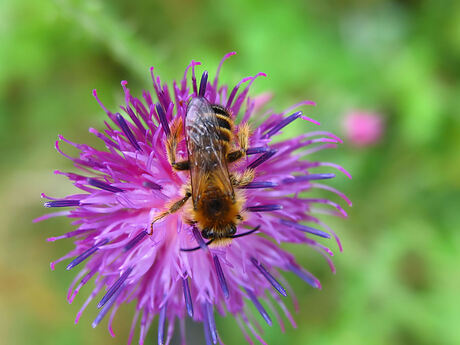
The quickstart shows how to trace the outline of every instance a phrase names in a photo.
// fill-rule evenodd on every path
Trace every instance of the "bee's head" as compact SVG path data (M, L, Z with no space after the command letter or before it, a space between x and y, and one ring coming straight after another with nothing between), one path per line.
M211 239L214 238L214 233L213 229L209 228L206 228L201 231L203 238L207 239Z
M236 232L237 229L235 223L230 223L232 224L228 224L225 228L215 230L211 228L205 228L201 231L203 238L208 239L214 239L229 238L233 236Z

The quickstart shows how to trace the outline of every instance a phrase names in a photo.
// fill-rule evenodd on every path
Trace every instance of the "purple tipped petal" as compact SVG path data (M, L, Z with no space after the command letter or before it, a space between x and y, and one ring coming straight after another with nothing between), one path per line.
M228 99L227 103L225 107L228 109L229 109L236 95L241 84L245 82L253 79L253 77L245 77L247 78L243 78L233 89Z
M272 204L268 204L266 205L249 206L245 209L250 212L266 212L279 210L283 209L283 206L282 205Z
M206 88L208 77L208 72L206 71L204 71L201 78L200 85L199 93L199 97L204 97L205 95Z
M211 334L209 322L207 315L207 307L206 303L202 303L203 322L203 326L204 330L206 345L211 345L212 343L211 338Z
M117 113L116 116L117 121L120 127L125 135L136 150L141 151L143 151L142 150L125 120L121 115L122 114Z
M293 265L289 265L288 268L291 271L308 284L315 288L321 288L321 286L318 280L312 275L299 267Z
M228 298L229 296L229 292L227 283L221 266L218 258L215 254L213 257L216 271L221 288L225 298Z
M189 285L188 279L186 278L182 278L183 289L184 295L184 299L186 306L187 312L190 317L193 317L194 312L193 307Z
M146 188L147 188L155 190L161 190L163 187L160 185L150 181L145 181L141 184Z
M327 199L319 199L314 198L310 199L303 199L303 201L311 203L317 203L329 205L337 209L343 217L347 217L348 216L345 210L338 204Z
M209 250L201 235L199 231L196 227L197 226L193 226L192 229L193 234L195 238L201 249L207 251Z
M104 182L97 180L93 178L88 178L87 180L88 184L97 188L105 190L113 193L124 192L124 190L117 187L112 186Z
M97 306L97 308L100 308L105 305L105 304L117 291L125 281L127 279L133 268L131 267L125 271L115 283L111 286L107 292L100 301Z
M267 271L263 265L258 262L255 258L251 258L251 261L254 265L262 274L273 287L282 295L286 297L287 295L286 291L280 283Z
M66 268L66 270L69 270L81 263L99 249L99 247L104 245L110 241L108 239L104 239L92 247L88 249L74 259L74 260L70 262Z
M247 168L249 169L253 169L257 167L266 161L274 155L277 151L278 150L272 149L265 153L249 164Z
M217 330L216 328L212 305L208 302L205 302L205 306L206 314L205 316L207 319L209 327L213 344L217 344Z
M105 316L117 299L126 286L122 285L113 295L100 311L96 317L92 324L92 327L95 328Z
M123 249L125 252L128 251L134 247L147 235L147 231L143 230L126 244Z
M195 73L195 63L194 65L192 60L192 79L193 91L195 96L198 96L198 91L196 79ZM200 65L198 64L200 63L196 64L196 65Z
M159 316L158 327L158 345L164 345L164 330L166 315L166 306L167 308L166 302L162 308L161 308Z
M265 181L254 181L240 188L245 189L250 189L267 188L271 188L276 187L279 185L275 182Z
M254 147L248 148L247 152L246 150L246 155L251 155L260 153L264 153L270 150L268 149L270 148L261 146L262 147Z
M281 223L301 231L311 233L311 234L325 238L330 238L329 234L320 230L307 226L290 221L289 220L281 219L280 222Z
M73 200L68 199L64 200L55 200L47 202L44 203L44 207L52 208L57 207L66 207L79 206L80 204L80 200Z
M155 107L159 117L159 119L164 131L168 137L170 134L170 130L166 114L162 106L158 103Z
M47 238L48 243L49 242L53 242L57 240L74 237L77 236L87 233L87 232L95 230L96 229L78 229L80 230L75 230L67 233L61 236Z
M246 293L247 292L248 297L249 297L256 308L267 323L270 327L272 325L272 321L270 317L262 305L254 294L250 289L246 288L245 289Z
M308 175L291 177L283 179L282 182L286 184L292 184L292 183L308 181L315 180L319 180L330 179L335 177L335 174L331 173L326 173L322 174L310 174Z
M225 55L220 62L216 72L213 84L213 88L216 89L217 87L218 79L220 71L224 62L230 57L236 54L236 52L230 52Z
M298 118L302 115L302 114L301 110L289 116L278 123L273 127L265 134L262 137L262 139L266 139L269 138L278 132L283 128Z

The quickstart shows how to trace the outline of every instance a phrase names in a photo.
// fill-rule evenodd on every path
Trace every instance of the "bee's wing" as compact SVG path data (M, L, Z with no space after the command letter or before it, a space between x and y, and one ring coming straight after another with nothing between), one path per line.
M194 205L199 201L200 197L206 189L209 184L211 179L214 186L220 189L224 193L234 198L233 188L230 181L225 154L220 143L219 133L219 127L216 116L209 103L205 98L197 97L191 100L188 106L185 122L186 126L187 145L189 157L192 192L192 197Z

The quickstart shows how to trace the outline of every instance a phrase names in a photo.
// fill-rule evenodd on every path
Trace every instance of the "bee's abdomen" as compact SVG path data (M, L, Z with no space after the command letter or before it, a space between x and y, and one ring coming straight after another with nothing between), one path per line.
M222 115L226 117L230 118L230 114L229 113L225 108L220 105L215 104L211 106L214 112L218 115Z
M219 126L219 127L224 128L230 130L231 130L232 126L231 121L229 118L222 115L216 115Z
M227 144L231 142L232 138L232 129L233 125L231 120L230 118L220 114L216 114L216 117L218 122L219 128L218 127L219 132L219 136L220 140L221 140Z

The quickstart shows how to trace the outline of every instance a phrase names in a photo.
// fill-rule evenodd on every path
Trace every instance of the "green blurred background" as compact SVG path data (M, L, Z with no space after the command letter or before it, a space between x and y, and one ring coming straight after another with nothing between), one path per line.
M133 304L120 309L114 324L117 337L111 340L103 322L97 329L90 328L97 309L91 304L77 326L72 321L90 289L84 289L71 306L64 299L74 273L65 271L63 263L52 273L47 264L73 247L71 241L48 243L44 239L71 230L67 219L53 219L34 225L31 220L48 211L42 207L41 192L62 197L74 189L62 176L53 175L53 169L69 170L73 168L53 147L58 133L74 141L97 144L87 127L102 128L105 115L90 94L95 87L104 103L113 110L124 99L119 81L127 79L134 94L151 87L148 68L153 65L163 80L179 79L191 59L202 61L212 77L220 58L229 51L239 52L224 65L223 80L233 85L242 77L264 71L269 76L256 81L252 93L271 91L276 95L269 105L279 111L300 100L313 99L319 106L302 110L321 122L322 128L343 137L342 118L351 108L379 112L387 123L383 139L375 147L357 148L346 142L337 149L315 154L316 159L343 164L353 175L352 181L340 174L330 183L345 192L353 201L349 220L323 218L339 233L345 250L342 254L330 239L338 274L332 275L320 254L292 246L299 260L323 281L321 292L308 287L291 275L286 276L299 297L300 311L295 317L299 328L288 327L284 335L278 326L264 327L266 340L272 344L460 344L460 268L459 196L460 178L460 1L393 1L205 1L68 1L3 0L0 4L0 202L0 335L2 344L125 344L133 310ZM218 319L218 327L226 344L242 344L245 340L230 317ZM201 325L189 332L190 344L202 344ZM305 122L303 127L292 126L288 135L317 128ZM341 200L325 191L314 193L346 205ZM156 343L156 325L152 327L147 343Z

